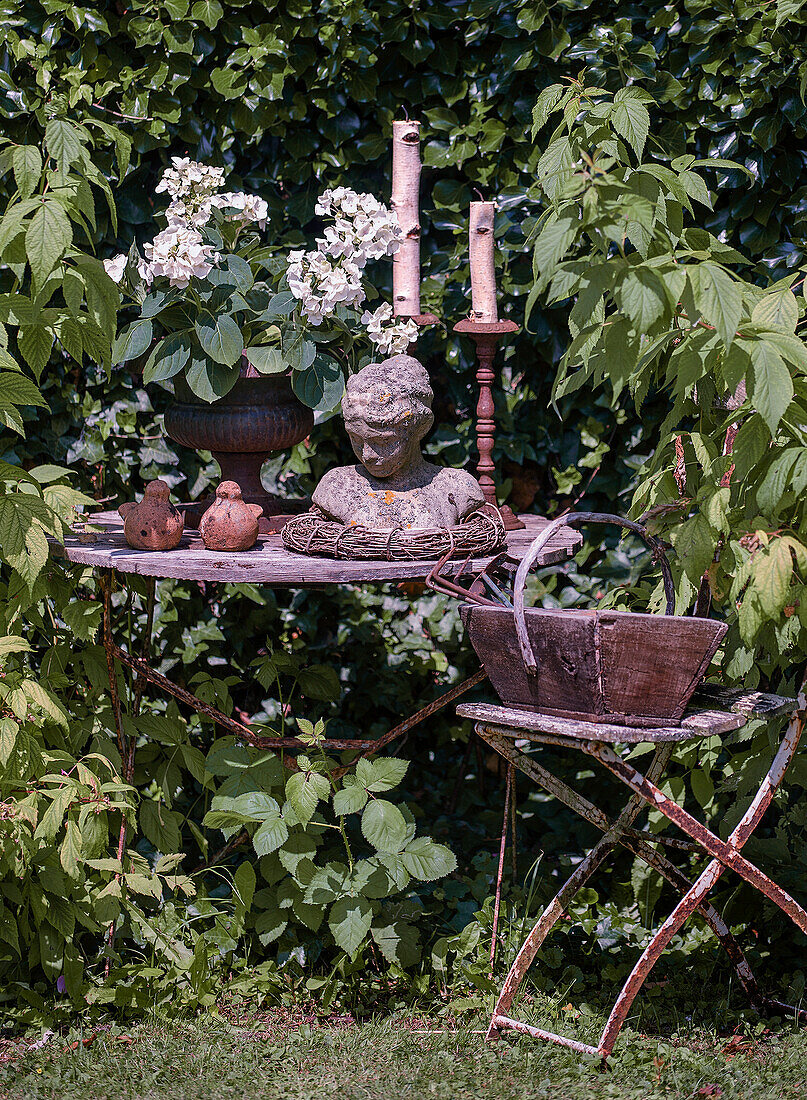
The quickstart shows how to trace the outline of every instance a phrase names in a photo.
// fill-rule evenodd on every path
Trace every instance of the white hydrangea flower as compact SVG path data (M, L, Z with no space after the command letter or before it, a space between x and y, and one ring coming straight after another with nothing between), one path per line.
M334 189L328 188L319 195L315 208L315 212L321 213L325 216L337 216L342 207L342 201L347 197L348 189L344 187L338 187ZM352 200L348 202L348 207L354 207Z
M153 276L151 268L148 262L144 258L139 258L137 264L137 270L140 277L145 284L150 287L153 281Z
M350 218L355 216L360 211L368 215L373 216L380 214L386 216L390 213L385 206L370 193L359 194L351 189L340 186L334 189L326 189L318 198L315 208L315 213L325 216L342 216Z
M333 258L353 257L355 250L355 241L350 223L339 218L334 225L326 227L324 231L324 237L317 239L318 249Z
M372 312L366 311L362 314L361 322L366 328L369 339L376 345L382 355L392 355L405 353L410 344L418 338L418 325L411 319L401 318L393 322L393 308L389 303L383 303Z
M302 302L304 316L316 326L340 304L357 307L363 302L365 297L361 284L362 271L369 260L393 255L399 246L401 232L396 215L369 193L360 194L345 187L325 190L318 198L315 210L320 215L333 218L333 224L325 228L323 237L317 239L317 249L309 252L297 251L290 253L287 274L290 289L296 298Z
M373 311L365 311L362 315L361 322L367 329L370 336L378 335L381 333L383 326L393 318L393 307L388 303L382 303Z
M368 260L391 256L398 251L402 234L396 216L388 213L371 216L360 212L353 222L353 230L359 249Z
M327 188L319 197L314 211L320 215L334 218L334 225L326 228L325 238L317 242L330 255L338 256L353 253L352 259L362 266L369 260L393 255L398 249L402 235L396 214L369 193L359 194L347 188L340 187L332 190Z
M103 265L110 278L116 283L120 283L123 278L125 269L127 262L127 255L123 252L114 257L103 260Z
M218 261L219 257L210 246L204 244L202 236L197 231L182 225L172 225L156 236L152 242L144 247L150 278L145 280L150 283L153 278L162 276L168 278L171 285L183 289L188 286L192 278L205 278Z
M212 198L202 198L195 202L193 198L172 200L165 212L169 226L175 225L200 227L205 225L209 221L214 197Z
M359 306L365 297L361 281L362 268L348 259L334 262L321 250L309 252L296 251L289 254L289 264L287 268L287 280L292 294L301 301L305 317L313 325L318 326L325 317L333 313L338 305Z
M242 192L230 192L218 193L224 182L224 170L185 158L174 157L170 168L166 169L157 187L157 192L167 192L171 198L166 214L168 225L200 228L208 223L214 206L220 209L230 208L227 218L245 224L256 223L261 230L265 228L269 214L267 202L259 196Z
M261 230L265 229L269 214L267 202L258 195L242 192L226 192L213 196L211 202L219 208L231 207L236 212L227 216L245 224L255 222Z
M212 194L220 189L224 182L224 169L206 165L188 158L172 157L172 167L165 170L159 183L156 188L157 193L165 191L174 199L190 196L201 198Z
M172 200L166 211L169 226L182 225L198 228L205 225L210 219L213 206L220 208L234 208L229 217L244 224L254 222L263 230L268 219L268 205L262 197L242 192L217 193L224 183L225 169L211 166L185 158L172 157L172 166L165 171L155 191L168 193Z

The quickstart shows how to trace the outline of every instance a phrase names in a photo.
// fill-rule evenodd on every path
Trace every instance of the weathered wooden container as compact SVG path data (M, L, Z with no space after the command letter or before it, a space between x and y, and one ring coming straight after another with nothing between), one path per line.
M608 611L527 609L525 618L528 637L537 661L536 673L530 673L524 663L516 632L514 613L505 608L464 605L462 614L469 636L491 682L504 703L563 716L616 723L643 719L642 725L664 724L681 718L688 700L704 675L727 626L713 620Z
M689 699L706 672L727 627L711 619L600 610L524 609L524 585L529 568L543 545L559 525L585 521L622 523L646 537L663 566L669 612L672 587L669 567L658 544L635 524L597 514L573 513L548 526L534 542L517 571L514 593L514 608L466 604L461 613L471 641L497 693L506 704L584 720L657 726L681 719Z

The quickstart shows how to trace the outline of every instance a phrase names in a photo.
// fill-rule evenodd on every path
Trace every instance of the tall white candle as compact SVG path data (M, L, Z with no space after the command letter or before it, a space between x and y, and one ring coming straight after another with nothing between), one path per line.
M482 323L498 322L494 253L495 242L494 235L495 203L490 201L471 201L470 208L469 248L472 304L471 320Z
M397 215L403 234L400 247L393 257L393 306L395 316L415 317L421 315L420 294L420 253L419 190L421 169L420 148L420 121L393 121L393 157L391 206Z

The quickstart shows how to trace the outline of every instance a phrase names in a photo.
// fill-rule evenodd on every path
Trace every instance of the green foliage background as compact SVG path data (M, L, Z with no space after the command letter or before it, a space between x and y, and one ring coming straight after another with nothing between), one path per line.
M53 3L8 4L2 14L9 74L2 107L7 132L15 141L38 140L51 113L117 125L133 139L132 164L118 197L119 237L100 209L96 244L101 256L150 231L156 179L169 154L184 153L232 167L231 182L259 191L270 204L276 238L297 246L306 232L319 186L343 181L388 193L390 121L404 109L424 122L423 214L427 302L450 326L468 311L466 218L473 187L500 199L502 298L516 320L530 280L527 196L539 151L528 137L533 102L541 88L588 65L593 81L614 88L631 78L653 93L666 117L658 139L674 149L738 159L754 170L758 182L749 190L738 172L721 178L716 210L706 226L742 245L753 261L784 270L802 262L807 201L802 175L805 108L799 92L807 61L796 18L777 29L778 8L739 4L619 5L618 18L610 4L452 3L433 5L334 3L248 4L170 0L168 4L80 5ZM547 412L547 395L557 349L553 317L533 318L534 338L521 337L508 365L515 379L500 441L524 504L536 488L542 508L554 487L548 470L574 465L610 440L612 449L597 479L597 489L612 496L623 483L637 439L592 407L586 433ZM86 431L87 417L98 417L101 436L119 393L106 389L104 400L79 377L74 388L50 381L55 431L41 434L43 453L65 459L78 435L85 435L81 456L101 479L135 466L150 477L163 447L116 448L116 463L102 462L101 440ZM429 361L441 398L436 435L447 461L462 462L469 453L467 414L473 396L465 351L441 332L432 339ZM334 455L329 445L321 457L296 455L295 469L317 476ZM95 160L106 174L115 176L114 143L97 137Z
M424 338L420 349L435 382L437 421L429 449L443 461L460 466L472 459L473 367L450 329L468 310L467 208L476 188L499 201L500 291L506 313L520 321L532 277L527 237L541 208L528 197L541 149L529 136L532 108L542 88L588 68L590 81L614 90L630 80L654 94L665 121L653 136L670 151L734 158L753 171L752 187L739 172L723 171L706 227L743 247L751 276L767 277L803 265L807 182L804 154L807 47L798 3L581 4L479 0L469 3L329 2L241 3L222 0L77 4L46 0L0 4L0 116L9 139L38 147L52 118L85 124L93 138L92 162L116 187L118 225L101 201L84 245L102 258L151 233L156 178L172 154L228 165L228 185L258 191L270 204L274 240L292 247L306 240L317 191L341 182L388 195L390 122L404 110L423 121L424 301L447 325ZM378 733L474 666L452 607L406 590L290 594L240 587L160 584L156 625L161 670L252 716L271 720L279 707L248 667L264 639L336 667L342 689L340 707L308 709L331 716L330 733ZM550 513L584 492L583 503L624 511L633 471L650 452L664 402L649 403L640 422L628 400L615 411L604 397L579 392L547 407L567 311L560 306L532 312L530 327L509 350L499 395L499 454L515 506ZM23 406L26 437L0 430L0 459L29 470L55 461L78 472L73 485L96 499L117 504L154 475L166 476L180 496L200 494L216 467L173 449L161 432L162 391L145 392L126 371L107 375L86 356L73 359L62 341L42 372L41 387L51 415ZM502 788L480 758L461 764L467 733L447 717L412 736L402 752L413 759L404 789L423 830L452 845L461 858L460 876L420 893L424 927L442 934L419 988L447 976L451 953L484 959L491 868ZM50 570L51 610L40 585L32 604L13 576L5 593L5 627L15 631L26 614L56 705L74 716L66 723L52 714L44 735L50 751L85 755L111 719L99 687L100 653L94 642L98 608L89 578ZM548 989L584 981L579 962L615 980L626 967L624 947L640 941L660 891L625 863L614 873L608 894L581 897L585 934L570 934L545 951L540 980ZM170 787L188 867L202 860L217 840L201 831L193 767L159 740L138 751L140 793L160 807ZM523 871L543 852L537 894L590 837L563 813L533 801L521 791ZM611 579L636 581L642 556L627 548L595 554L586 548L587 565L544 576L544 600L588 601ZM287 490L306 489L346 450L339 424L332 420L272 469ZM804 870L795 851L804 826L797 811L773 828L755 856L796 892ZM166 962L164 928L150 940L164 974L179 966L194 997L208 987L191 935L178 916L170 933L186 953ZM43 965L40 941L29 968L12 965L13 976L41 985L31 1000L46 994L59 972L81 973L79 958ZM766 917L756 952L765 956L785 931L775 916ZM141 597L118 609L119 622L143 620ZM46 905L8 896L7 905L31 905L34 925L46 919ZM777 942L777 965L793 971L790 941ZM743 782L751 783L759 754L748 750ZM726 897L738 921L744 917L742 892ZM12 198L15 176L6 172L0 206ZM281 961L288 964L299 944L281 942ZM144 1005L150 996L134 991L118 999ZM213 741L210 729L193 733L203 749ZM55 866L47 899L63 887ZM73 929L67 917L57 929L63 943ZM37 748L40 711L27 734ZM695 933L679 949L698 953ZM713 963L696 954L694 965L709 971ZM472 976L485 989L483 963ZM274 974L266 990L284 987ZM1 291L13 289L6 269Z

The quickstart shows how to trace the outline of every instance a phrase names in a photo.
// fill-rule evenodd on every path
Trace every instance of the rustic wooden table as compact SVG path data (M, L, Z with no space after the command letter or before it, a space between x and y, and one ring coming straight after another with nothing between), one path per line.
M97 531L75 531L66 538L63 548L53 543L52 552L66 557L69 561L99 569L112 569L119 573L151 577L220 582L265 584L275 587L316 587L325 585L425 579L436 561L337 561L321 557L309 557L285 549L279 534L260 535L256 546L251 551L235 553L210 552L205 548L197 531L187 531L177 549L160 552L133 550L126 544L123 534L123 521L115 512L102 512L89 517L89 522ZM525 528L507 534L508 560L516 565L536 537L549 521L542 517L524 514ZM580 533L564 527L551 539L537 562L541 565L553 564L569 558L582 544ZM477 569L492 558L476 558L470 564ZM450 563L443 571L449 574L459 569L460 563Z
M253 550L239 553L209 552L196 531L187 531L176 550L159 552L133 550L125 542L122 519L115 512L93 513L67 537L63 546L51 541L51 553L97 570L104 602L102 639L106 655L115 723L127 782L133 765L134 740L124 737L116 664L125 665L135 673L134 713L138 712L146 682L211 719L222 728L247 743L276 752L304 746L295 738L270 738L258 736L255 731L176 684L149 665L157 578L168 578L206 582L262 584L278 588L319 588L336 585L392 582L425 579L435 565L435 561L387 562L338 561L286 551L278 534L261 535ZM129 574L147 577L146 628L139 645L124 649L114 641L112 591L125 585ZM374 740L325 740L325 748L352 749L364 756L375 753L442 708L460 698L487 677L482 668ZM514 569L540 531L550 523L544 517L524 515L525 528L507 534L508 557L504 563ZM564 527L547 543L536 562L542 566L567 560L583 543L578 532ZM454 561L442 570L447 574L456 573L462 563ZM476 570L493 558L476 558L469 566ZM295 758L285 752L284 765L295 769Z

